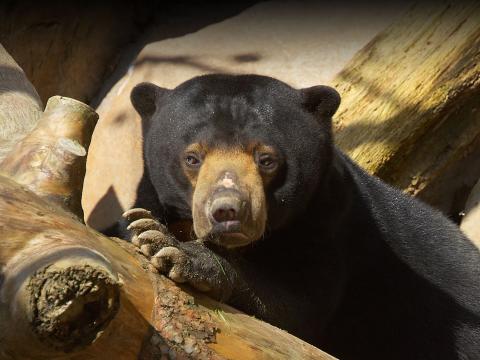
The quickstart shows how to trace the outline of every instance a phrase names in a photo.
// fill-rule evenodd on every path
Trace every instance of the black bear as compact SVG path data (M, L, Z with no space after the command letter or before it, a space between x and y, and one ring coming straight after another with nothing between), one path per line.
M144 148L145 174L139 187L136 207L125 214L126 220L117 224L116 231L132 238L159 270L177 282L185 282L248 313L271 323L344 360L480 359L480 253L455 225L437 211L369 175L333 145L331 119L341 102L338 93L325 85L298 90L274 78L256 75L216 75L197 76L170 91L149 83L138 84L132 91L131 100L144 122ZM181 242L167 232L164 225L186 220L193 223L192 241Z

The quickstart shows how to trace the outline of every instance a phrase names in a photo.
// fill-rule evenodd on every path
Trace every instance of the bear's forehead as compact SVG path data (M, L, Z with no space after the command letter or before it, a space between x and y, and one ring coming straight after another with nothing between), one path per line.
M180 139L181 144L199 143L212 147L222 144L233 144L245 146L254 141L271 142L280 134L274 114L275 110L273 104L260 102L253 104L242 98L217 95L204 98L204 102L199 102L185 106L175 107L174 113L166 114L170 121L157 123L161 132L170 134L165 138L169 142L179 143L174 139Z
M220 128L242 128L250 126L273 125L276 116L283 110L275 103L266 99L253 99L248 96L224 94L204 93L197 96L185 96L180 99L173 97L172 101L164 107L164 112L158 115L162 118L171 118L170 123L175 126L182 125L187 128L197 129L207 126L214 126Z
M157 114L159 118L156 127L172 141L182 138L181 143L189 143L199 141L205 142L250 143L252 139L267 143L283 142L284 138L300 131L299 137L305 136L303 129L315 123L304 111L300 97L299 92L285 84L266 78L248 77L236 78L225 76L220 79L214 78L195 79L184 84L173 90L162 104L163 110Z
M270 120L274 113L274 107L272 103L267 101L262 101L259 99L255 101L245 96L208 95L203 100L203 108L205 115L210 117L213 120L221 121L227 119L241 121L259 121L264 122Z

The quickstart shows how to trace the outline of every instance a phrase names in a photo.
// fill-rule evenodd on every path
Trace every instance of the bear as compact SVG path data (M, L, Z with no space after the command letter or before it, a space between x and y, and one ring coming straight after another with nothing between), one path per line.
M131 102L143 121L145 169L134 207L108 233L130 240L141 249L159 271L178 283L186 283L216 299L285 330L341 359L418 359L427 360L480 359L480 252L452 221L433 208L368 174L335 146L332 133L332 118L340 104L340 95L333 88L321 85L298 90L277 79L260 75L209 74L193 78L170 90L150 83L140 83L131 91ZM184 222L194 227L182 242L169 231L170 225Z

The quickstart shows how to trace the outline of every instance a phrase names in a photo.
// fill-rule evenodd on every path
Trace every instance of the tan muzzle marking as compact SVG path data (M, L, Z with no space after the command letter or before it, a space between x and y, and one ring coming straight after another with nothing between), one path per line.
M266 210L266 204L263 181L252 154L240 149L216 149L210 151L206 154L199 172L192 184L194 188L192 202L194 230L198 237L205 237L211 232L213 225L208 213L208 206L212 198L214 191L220 188L239 191L246 200L248 214L242 226L242 232L250 241L255 241L263 235L267 215Z

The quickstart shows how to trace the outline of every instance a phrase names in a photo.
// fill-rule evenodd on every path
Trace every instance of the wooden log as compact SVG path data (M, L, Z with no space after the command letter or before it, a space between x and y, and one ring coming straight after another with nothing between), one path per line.
M102 359L106 356L119 359L141 358L146 359L172 358L237 359L334 359L328 355L281 330L193 292L186 287L182 288L155 272L149 270L149 265L128 242L108 238L86 227L63 210L50 204L27 189L4 177L0 177L0 262L1 270L0 299L0 358L29 359Z
M25 185L37 194L70 210L82 219L81 197L86 160L86 150L89 145L95 124L98 118L96 112L88 106L73 99L57 96L53 96L47 103L46 109L34 130L13 148L0 165L1 171L20 184Z
M368 171L448 212L458 188L463 180L458 174L460 161L467 165L466 156L472 162L480 151L480 114L477 110L480 91L480 3L471 0L462 2L444 2L418 3L396 22L378 35L352 59L345 69L338 74L332 83L342 95L342 103L334 120L337 144ZM463 166L462 171L471 173L471 180L480 177L480 166Z
M104 332L118 336L119 343L111 348L99 339L95 343L95 351L88 348L81 353L86 359L98 351L125 359L134 358L135 350L141 345L143 334L148 327L142 317L149 317L153 298L150 285L145 283L146 278L142 269L129 257L121 259L124 251L113 243L97 234L90 233L85 226L75 220L67 213L43 200L11 180L0 177L0 210L4 215L0 221L0 263L2 274L0 293L0 349L0 358L29 359L40 359L55 358L69 351L63 358L76 358L77 350L85 347ZM113 325L109 332L104 328L110 320ZM122 283L126 284L119 299L119 290ZM130 305L133 297L139 308ZM109 259L102 255L109 248Z
M12 147L34 128L41 114L43 107L41 100L35 89L26 77L23 71L6 51L0 43L0 162L12 148Z

